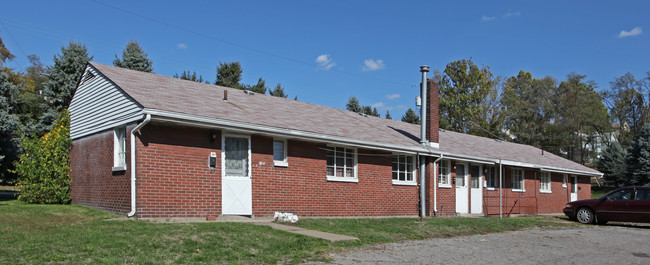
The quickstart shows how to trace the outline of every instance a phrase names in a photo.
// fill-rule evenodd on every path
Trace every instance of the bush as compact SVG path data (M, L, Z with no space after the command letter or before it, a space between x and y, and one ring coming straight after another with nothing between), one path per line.
M49 204L58 203L70 203L69 189L70 185L69 164L69 149L71 142L69 130L70 120L68 113L64 110L60 117L51 131L40 138L33 139L27 138L22 138L22 143L25 151L15 163L15 171L18 175L18 185L20 192L19 200L29 203L45 203Z

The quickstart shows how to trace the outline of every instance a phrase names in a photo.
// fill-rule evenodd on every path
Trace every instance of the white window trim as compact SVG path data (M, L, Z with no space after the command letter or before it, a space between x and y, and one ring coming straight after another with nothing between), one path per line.
M287 144L287 140L285 139L279 139L275 138L274 137L273 142L279 141L277 142L283 142L283 146L284 150L283 149L284 159L282 160L275 160L275 153L273 154L274 156L274 166L281 167L288 167L288 156L287 151L288 149ZM275 148L272 149L275 151Z
M227 137L242 138L247 138L248 142L248 165L247 176L236 176L239 177L249 177L249 179L252 175L252 170L251 139L251 135L229 134L222 133L221 154L221 167L222 179L223 177L227 177L225 165L226 167L226 162L225 160L226 158L225 141Z
M486 166L486 171L487 173L485 175L486 180L485 183L485 187L486 189L491 191L496 190L497 186L496 185L498 178L496 170L497 169L493 166ZM490 176L489 171L490 173L491 169L494 169L494 176L495 183L491 183L495 186L489 186L489 181Z
M396 153L394 153L393 156L408 156L412 157L412 167L413 169L411 173L412 173L412 180L410 181L405 181L392 179L392 164L391 167L391 176L392 184L395 185L416 186L417 184L416 180L417 178L416 171L417 173L416 166L416 160L415 156L411 155Z
M335 147L349 149L353 151L354 166L353 170L354 174L354 177L346 177L330 176L326 174L327 181L340 182L345 182L358 183L358 153L356 148L349 147L336 145L329 145L326 147ZM326 162L326 170L327 168L327 160Z
M452 188L451 179L451 161L449 160L444 160L444 159L440 161L441 165L438 169L438 187L443 188ZM446 163L447 167L447 183L442 183L442 178L439 176L441 175L440 172L442 167L442 163Z
M552 180L551 173L549 172L541 172L540 175L540 193L552 193ZM544 178L545 173L547 176L545 177L548 177L548 189L543 189L542 186L542 178Z
M114 154L114 163L111 171L124 171L127 169L126 156L126 148L127 150L126 143L126 127L118 127L113 130ZM124 156L121 160L119 156L120 150L120 141L123 145L124 151ZM120 139L118 134L120 130L122 133L122 139Z
M512 191L515 192L525 192L525 171L522 169L515 168L513 169L512 170L512 187L513 185ZM515 176L515 171L521 171L522 180L521 181L521 189L516 189L514 188Z
M567 174L563 174L562 186L563 188L567 188Z

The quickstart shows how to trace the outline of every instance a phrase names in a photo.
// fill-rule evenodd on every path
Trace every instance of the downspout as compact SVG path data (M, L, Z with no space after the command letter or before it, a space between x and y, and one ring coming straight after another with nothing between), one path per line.
M502 204L503 206L502 199L502 193L503 185L502 180L503 176L502 167L502 162L500 158L499 160L499 217L501 220L502 216Z
M421 129L421 134L420 143L425 146L427 146L426 133L426 122L427 118L426 115L427 97L426 99L427 91L427 72L429 72L429 67L425 65L420 67L420 72L422 73L421 96L421 113L420 117ZM424 156L420 156L420 215L421 219L425 216L426 210L426 204L425 200L426 196L425 175L426 159Z
M437 173L437 163L442 159L444 155L442 154L441 153L440 157L433 162L433 175L434 175L433 179L434 199L433 197L434 203L433 201L434 207L434 215L437 215L438 210L437 207L437 182L440 181L436 178L440 175L438 174Z
M136 153L135 132L139 131L143 127L151 120L151 114L146 114L145 118L142 122L132 129L130 136L130 141L131 153L130 157L131 175L131 211L126 215L129 217L133 217L136 212Z

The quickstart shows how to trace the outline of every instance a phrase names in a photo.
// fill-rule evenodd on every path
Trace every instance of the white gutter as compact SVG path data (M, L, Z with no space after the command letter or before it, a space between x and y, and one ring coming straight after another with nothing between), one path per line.
M147 124L151 119L151 114L146 114L145 119L139 124L131 130L130 139L131 155L130 159L131 161L130 165L131 167L131 212L128 213L127 216L130 217L134 216L136 212L136 146L135 139L136 141L135 133Z
M433 204L434 208L434 215L438 212L437 207L437 182L438 182L437 178L439 174L437 174L437 162L444 158L442 154L440 157L433 162L433 175L434 175L433 179L433 183L434 187L433 186L434 192L434 196L433 200L434 200Z

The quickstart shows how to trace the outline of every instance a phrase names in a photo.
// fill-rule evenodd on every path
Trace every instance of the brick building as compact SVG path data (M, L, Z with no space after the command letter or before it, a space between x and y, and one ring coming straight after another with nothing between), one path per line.
M428 91L427 144L420 144L420 126L387 119L366 116L343 110L229 88L166 77L89 62L70 105L72 146L71 151L71 191L72 203L137 217L192 217L211 218L222 215L270 216L276 211L293 212L300 216L417 216L422 205L427 216L465 214L494 215L560 213L567 201L590 198L590 178L602 173L533 147L438 129L438 86L430 81ZM420 185L420 167L424 172L424 183Z

